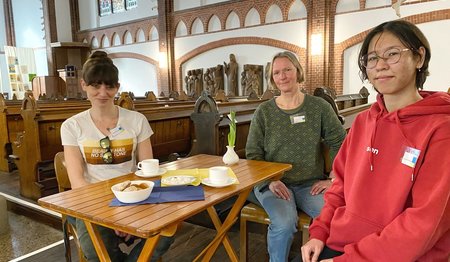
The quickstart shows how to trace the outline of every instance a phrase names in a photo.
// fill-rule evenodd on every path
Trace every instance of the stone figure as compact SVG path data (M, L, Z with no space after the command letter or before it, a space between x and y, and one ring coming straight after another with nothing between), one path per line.
M216 93L218 90L224 90L224 78L223 65L217 65L213 71L214 77L215 89Z
M190 71L187 71L187 75L185 77L186 93L189 95L187 96L192 96L194 83L194 78L192 74L192 70L188 70Z
M196 69L194 72L194 83L196 95L199 97L203 90L203 69Z
M246 92L245 92L247 84L246 72L244 71L242 71L241 74L241 82L240 80L241 86L241 91L242 95L246 95Z
M234 54L230 54L229 59L230 57L230 61L228 64L224 61L225 74L227 75L228 85L228 95L231 96L237 96L239 95L238 84L238 65Z
M245 80L245 86L242 86L243 90L245 91L243 95L247 95L250 94L250 89L253 89L258 96L263 94L263 66L261 65L254 65L246 64L245 66L244 64Z
M265 78L267 85L267 90L272 90L277 88L275 86L275 88L271 85L270 78L271 62L267 62L264 72L265 72L264 78Z
M213 96L215 95L215 89L213 77L212 70L209 68L207 68L203 76L204 82L205 87L206 85L206 89L212 97Z

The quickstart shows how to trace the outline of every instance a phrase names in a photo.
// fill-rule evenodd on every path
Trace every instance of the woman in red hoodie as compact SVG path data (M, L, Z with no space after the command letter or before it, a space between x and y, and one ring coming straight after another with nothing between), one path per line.
M335 160L333 168L336 178L331 187L324 196L325 204L320 215L310 227L310 241L301 248L303 262L316 261L449 261L450 247L450 95L443 92L431 92L421 91L429 72L430 46L422 32L414 25L406 21L396 20L381 24L373 29L366 38L359 54L359 65L362 77L369 80L378 93L377 102L372 105L370 109L358 115Z

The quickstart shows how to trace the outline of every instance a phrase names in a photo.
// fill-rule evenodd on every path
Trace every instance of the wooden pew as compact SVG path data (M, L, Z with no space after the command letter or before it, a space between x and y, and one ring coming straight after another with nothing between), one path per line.
M62 122L73 115L90 108L88 102L82 102L81 105L66 106L67 101L61 101L50 106L41 107L30 92L22 102L20 113L20 120L23 126L17 130L16 138L11 140L16 164L19 171L21 195L33 199L37 199L45 195L57 192L57 185L52 167L52 161L56 153L63 150L60 139L60 129ZM190 151L193 138L193 129L190 118L194 107L194 103L173 106L166 104L157 106L149 102L147 108L142 102L137 110L145 115L155 133L151 138L155 157L163 161L167 160L170 153L177 152L183 156ZM242 101L238 102L223 103L222 110L227 113L232 109L242 108L242 110L248 110L248 104L255 104L255 102ZM136 107L130 97L125 94L116 101L118 105L131 109Z
M125 94L116 101L118 105L139 111L147 118L155 134L151 138L155 158L166 161L172 153L176 152L180 155L194 154L203 152L211 154L222 155L226 152L229 119L224 116L232 110L236 112L237 124L237 134L235 150L241 157L245 157L245 145L251 119L254 111L262 101L260 100L232 99L228 102L216 102L212 100L212 106L206 106L198 100L196 104L190 103L173 105L169 103L140 102L135 104L131 97ZM19 170L21 190L23 196L33 199L37 199L43 196L57 191L57 185L52 167L52 162L56 153L62 150L60 138L60 128L63 121L77 113L88 109L90 105L89 101L68 101L44 102L36 101L31 93L28 93L22 102L19 110L16 105L5 106L5 102L0 100L0 113L7 111L6 117L8 138L2 137L1 143L11 143L14 157L14 161ZM195 120L193 112L204 112L214 111L218 116L213 129L206 128L206 134L201 133L202 123ZM4 116L0 115L0 121L6 122ZM214 142L209 142L210 133ZM206 100L212 99L206 95ZM212 144L213 148L207 148Z
M354 94L348 94L344 95L336 96L335 101L339 110L341 110L357 106L367 104L368 102L369 91L363 86L359 92L360 93Z

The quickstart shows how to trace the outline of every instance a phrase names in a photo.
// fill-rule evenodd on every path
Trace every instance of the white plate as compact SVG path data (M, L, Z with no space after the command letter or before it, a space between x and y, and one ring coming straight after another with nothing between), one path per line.
M202 180L202 184L212 187L216 187L219 188L228 186L233 184L237 181L235 179L230 177L226 183L222 184L217 184L211 183L211 182L209 178L205 178Z
M172 176L166 177L161 180L161 183L169 186L173 186L188 185L194 182L197 178L193 176L183 175L175 175L177 176Z
M160 176L167 172L168 171L164 168L159 168L158 174L150 175L144 175L144 174L142 170L139 170L135 171L135 174L140 177L147 177L145 178Z

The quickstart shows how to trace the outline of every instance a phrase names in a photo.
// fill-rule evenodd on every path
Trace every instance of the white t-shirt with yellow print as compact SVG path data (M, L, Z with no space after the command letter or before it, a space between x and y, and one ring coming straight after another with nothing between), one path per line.
M136 150L137 144L152 136L153 132L145 116L138 112L129 110L119 107L119 118L117 126L109 137L110 141L110 149L113 155L113 162L107 165L103 160L102 156L107 150L100 147L100 140L106 136L95 126L88 109L64 121L61 127L61 137L63 146L77 146L79 147L85 161L84 175L87 181L91 183L101 181L123 175L132 172L136 171Z

